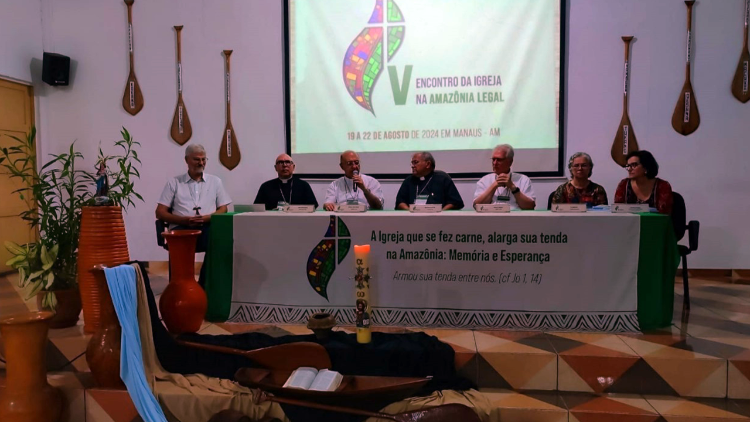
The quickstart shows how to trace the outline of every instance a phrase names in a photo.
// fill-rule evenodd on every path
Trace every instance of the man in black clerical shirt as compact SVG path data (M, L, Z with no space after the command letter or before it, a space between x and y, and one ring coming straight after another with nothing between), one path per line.
M447 173L435 170L435 160L431 153L427 152L414 153L411 162L412 175L406 178L399 189L396 199L396 210L408 210L410 204L441 204L444 210L461 210L464 206L462 199L454 183Z
M276 159L274 167L279 177L262 183L254 202L256 204L265 204L266 210L276 209L280 202L291 205L314 205L317 209L318 203L312 190L308 183L294 176L295 165L291 157L286 154L281 154Z

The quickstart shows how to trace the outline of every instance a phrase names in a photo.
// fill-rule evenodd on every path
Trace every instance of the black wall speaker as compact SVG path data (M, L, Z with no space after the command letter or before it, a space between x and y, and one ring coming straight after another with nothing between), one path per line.
M70 58L61 54L44 52L43 55L43 59L42 80L48 84L54 86L66 86L69 84Z

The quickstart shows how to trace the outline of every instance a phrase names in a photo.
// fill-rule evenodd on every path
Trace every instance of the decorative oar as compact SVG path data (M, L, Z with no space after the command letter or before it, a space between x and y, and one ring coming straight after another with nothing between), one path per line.
M177 103L171 127L171 136L176 143L183 145L192 137L192 128L183 99L182 67L181 62L181 33L183 26L174 26L177 37L177 72L178 94Z
M677 132L686 136L694 132L698 127L700 123L700 117L696 101L691 82L691 55L692 51L691 47L692 35L692 10L695 0L689 0L684 2L687 6L687 40L685 80L682 90L677 102L672 118L672 126Z
M279 370L293 370L304 366L313 367L317 369L330 368L331 364L330 358L325 347L316 343L308 342L300 342L277 345L253 350L249 351L222 346L205 344L178 340L178 344L192 348L205 350L220 353L242 356L251 360L262 367Z
M455 403L425 408L420 410L409 411L395 414L388 414L382 413L322 404L300 400L279 397L261 393L259 399L261 402L264 400L291 405L318 409L340 413L344 413L399 422L480 422L479 416L470 408L464 405Z
M624 167L627 163L627 154L632 151L636 151L639 149L632 125L629 119L628 108L629 68L629 56L630 46L633 36L622 36L625 46L624 79L623 90L623 113L619 127L611 149L611 156L616 163Z
M230 94L230 56L233 50L224 50L226 65L226 125L224 130L220 153L220 161L227 169L232 170L239 164L241 157L239 147L231 121Z
M750 101L750 88L749 84L750 68L750 52L748 48L748 26L750 19L750 0L745 0L744 27L742 52L732 84L732 93L737 99L743 103Z
M135 0L124 0L128 10L129 53L129 65L130 65L128 78L122 102L124 108L130 115L136 115L143 108L144 102L143 96L135 75L134 66L134 57L132 15L132 7Z

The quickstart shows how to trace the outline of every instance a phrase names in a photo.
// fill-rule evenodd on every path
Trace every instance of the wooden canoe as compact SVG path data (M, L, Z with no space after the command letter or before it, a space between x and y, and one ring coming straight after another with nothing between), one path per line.
M282 387L293 371L287 370L276 370L249 368L240 368L235 375L235 380L243 386L259 389L277 396L312 401L325 404L346 405L350 407L371 408L386 403L399 401L412 396L418 392L433 377L392 377L344 375L341 383L336 391L314 391Z

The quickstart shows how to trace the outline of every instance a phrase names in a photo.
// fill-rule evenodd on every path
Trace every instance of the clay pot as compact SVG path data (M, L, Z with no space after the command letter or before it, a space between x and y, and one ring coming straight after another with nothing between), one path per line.
M162 233L169 246L170 278L169 284L160 297L159 306L162 318L168 330L172 333L193 333L198 331L204 319L207 309L207 296L194 277L195 253L195 248L198 236L202 233L198 230L176 230Z
M48 322L54 315L50 312L33 312L13 315L0 319L0 333L3 337L6 363L6 388L0 396L0 422L55 422L60 419L63 402L61 392L48 384L45 363L45 354L47 342Z
M333 314L323 312L319 312L309 316L308 321L307 328L312 330L318 340L326 340L330 337L333 328L336 324L336 320Z
M77 324L82 309L81 296L78 288L72 288L74 289L58 290L53 291L57 300L57 304L54 310L43 308L42 304L44 297L48 292L41 291L36 296L37 308L44 311L51 311L54 315L49 322L49 328L55 329L72 327Z
M85 333L93 333L100 327L101 302L103 294L100 290L90 269L99 264L112 267L128 262L130 259L121 207L109 206L101 207L82 207L81 233L79 239L78 266L78 276L80 292L83 305L84 329Z
M121 327L112 300L104 272L104 266L98 264L91 271L94 276L97 286L101 294L100 325L89 341L86 351L86 359L97 387L111 389L126 389L120 375L121 335Z

